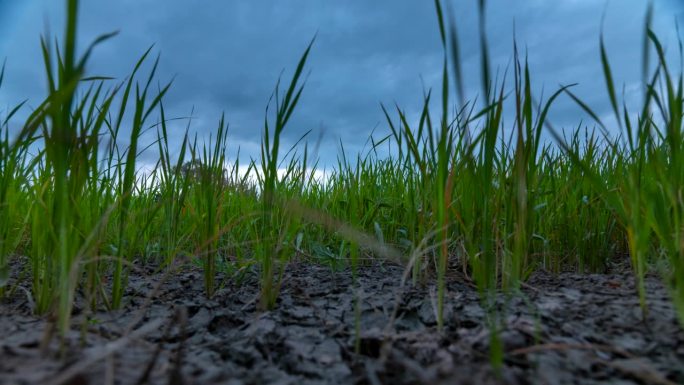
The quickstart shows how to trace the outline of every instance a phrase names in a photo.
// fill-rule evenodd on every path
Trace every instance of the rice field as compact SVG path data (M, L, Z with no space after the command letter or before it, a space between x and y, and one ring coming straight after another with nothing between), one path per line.
M27 281L34 315L54 319L57 340L73 327L74 297L82 296L93 311L121 309L133 270L152 269L158 275L199 268L206 298L212 299L220 289L256 277L259 285L258 308L266 312L279 306L279 295L287 269L295 262L329 267L332 271L350 269L353 286L362 271L380 260L404 265L406 285L435 287L436 330L444 329L449 276L458 273L463 282L476 286L482 309L497 315L496 293L518 294L535 271L601 273L622 260L629 265L644 320L649 312L645 277L656 274L667 289L680 326L684 324L684 92L681 63L668 62L662 45L651 29L651 12L645 17L643 43L643 103L636 112L626 109L603 40L595 58L603 67L605 90L617 127L608 127L591 107L574 95L572 85L560 87L541 100L530 87L533 74L517 46L512 47L513 61L503 77L491 76L485 31L481 35L482 86L478 104L474 95L464 95L457 27L436 0L435 7L444 54L442 88L425 92L420 118L412 122L399 106L382 106L386 121L384 135L369 137L370 149L358 154L339 152L337 164L321 178L306 135L290 149L280 142L305 90L308 53L317 48L315 39L305 43L300 59L274 88L261 131L261 156L248 164L229 163L227 120L219 116L209 141L199 141L190 124L184 133L170 132L163 102L174 86L159 83L155 75L158 62L152 49L131 60L131 72L123 81L91 74L88 56L115 35L103 35L77 56L78 1L67 0L67 27L56 43L51 35L40 40L49 92L16 132L9 124L27 106L20 104L0 114L0 297L10 298ZM570 98L595 121L587 129L580 121L574 130L557 128L546 117L559 98ZM491 365L501 365L505 347L497 345L496 321L492 321ZM159 159L152 170L141 170L139 160L142 151L159 151ZM156 140L147 144L140 139L145 131L156 133ZM182 145L175 149L169 137L183 135ZM380 147L391 149L387 156L377 154ZM515 117L504 123L506 113Z

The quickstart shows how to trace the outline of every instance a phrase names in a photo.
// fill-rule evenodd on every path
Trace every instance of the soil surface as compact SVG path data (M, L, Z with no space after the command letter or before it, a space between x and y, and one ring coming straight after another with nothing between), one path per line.
M53 323L47 318L37 318L31 314L31 300L26 287L14 290L11 296L0 303L0 385L39 384L285 384L663 384L684 383L684 332L677 322L667 291L657 277L647 277L649 312L644 321L630 274L587 275L535 273L517 296L496 299L497 317L487 317L474 287L455 273L449 277L443 332L437 332L434 286L402 284L403 267L387 263L361 267L356 287L348 270L334 272L323 266L295 263L288 266L275 310L258 312L258 280L250 275L238 285L228 279L212 299L205 299L201 272L195 269L172 275L132 272L123 310L91 313L78 297L72 327L63 344L51 332ZM497 375L490 363L490 321L496 318L503 347L503 365ZM356 314L360 314L358 350L355 335Z

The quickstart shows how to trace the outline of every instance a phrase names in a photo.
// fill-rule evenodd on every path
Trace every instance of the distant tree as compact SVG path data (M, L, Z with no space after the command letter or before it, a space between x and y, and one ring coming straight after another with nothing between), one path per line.
M257 190L257 187L253 181L248 178L241 179L234 176L229 170L224 168L222 173L223 185L227 190L247 194L256 194ZM203 171L209 173L204 178L213 178L215 175L203 167L201 160L197 159L185 162L181 167L181 172L184 177L189 178L188 185L192 185L194 183L203 183Z

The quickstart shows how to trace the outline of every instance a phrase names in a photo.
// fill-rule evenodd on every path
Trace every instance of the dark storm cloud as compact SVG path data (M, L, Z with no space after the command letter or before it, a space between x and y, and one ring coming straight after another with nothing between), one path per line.
M193 130L205 133L214 129L222 111L226 112L234 145L240 145L244 154L256 157L266 104L282 69L285 84L308 42L317 34L308 67L307 86L286 134L286 141L291 144L303 133L313 128L312 142L323 130L326 136L320 154L325 165L334 161L338 139L343 141L347 150L357 151L375 126L380 135L389 132L378 104L399 104L411 117L419 114L424 84L439 92L442 54L432 1L362 0L323 2L314 0L272 1L213 1L91 0L82 2L81 46L102 32L121 30L120 35L98 48L90 67L92 73L124 77L142 52L152 43L161 54L160 81L174 80L174 87L165 102L169 116L187 116L194 106ZM538 0L500 0L488 2L487 25L493 70L504 71L512 56L513 24L522 50L528 52L535 93L551 94L560 84L579 83L575 90L604 116L608 111L598 53L601 14L606 11L604 30L617 82L624 84L628 100L638 101L639 94L641 34L645 4L638 0L628 0L606 3L589 0L542 1ZM7 80L0 93L1 108L27 97L36 105L44 88L38 41L47 19L53 32L60 32L61 2L43 0L12 8L13 25L1 31L12 38L0 42L0 55L9 57ZM460 34L468 97L473 98L480 92L479 55L475 1L451 2ZM678 1L657 1L655 26L672 52L675 48L674 17L683 11ZM557 125L572 127L584 116L566 99L554 107L551 118ZM173 126L181 133L187 123L178 121ZM5 13L7 1L0 0L1 12Z

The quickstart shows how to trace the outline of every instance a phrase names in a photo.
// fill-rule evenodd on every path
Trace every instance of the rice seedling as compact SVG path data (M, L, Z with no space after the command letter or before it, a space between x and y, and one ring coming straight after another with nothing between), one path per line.
M278 164L281 136L289 119L292 115L303 90L303 86L298 83L313 43L313 39L300 59L289 85L281 100L279 85L275 87L275 121L271 132L268 119L268 109L264 125L261 149L261 178L262 221L260 225L259 240L256 253L261 265L261 306L266 309L273 308L277 295L277 288L278 283L274 283L275 274L274 263L282 257L281 236L288 231L288 223L279 221L279 219L284 219L277 210L278 190Z
M161 241L164 265L168 266L172 264L177 254L182 250L185 239L189 236L183 227L183 223L181 219L187 198L191 179L188 170L183 170L183 164L188 146L188 128L183 138L178 157L175 163L171 159L170 154L167 124L163 103L160 103L160 125L161 131L157 132L158 151L160 156L155 175L159 178L154 185L158 186L154 198L161 211L161 225L165 233Z
M20 247L24 240L24 236L29 219L25 214L28 210L28 199L22 181L27 180L26 170L23 166L26 155L25 151L10 153L6 130L5 137L0 144L0 163L2 186L0 190L0 215L3 219L0 228L0 298L3 296L9 280L9 258L17 251L21 252Z
M645 95L640 114L633 120L625 104L619 106L610 64L605 45L601 37L600 53L607 93L618 125L625 131L618 139L611 140L606 133L604 138L614 160L606 165L611 168L600 173L595 170L596 164L581 158L577 149L573 149L565 142L559 141L574 164L586 173L586 177L599 192L619 221L625 231L633 270L638 282L637 289L645 319L647 311L646 294L644 278L651 255L660 255L669 260L669 270L664 274L671 288L680 321L683 314L681 273L682 257L682 229L681 220L682 200L676 197L681 195L682 171L679 159L682 146L682 111L684 104L682 97L682 73L676 82L670 73L662 45L651 29L652 8L649 8L644 26L643 73ZM595 119L605 133L608 129L593 110L566 89L570 97ZM657 56L657 67L649 74L649 49L654 49ZM618 177L610 181L615 184L605 184L601 174L608 172ZM656 86L664 82L664 92L659 92ZM658 118L662 119L661 125L655 124ZM656 109L656 115L652 110L654 105Z
M20 247L28 222L28 217L22 214L28 212L26 192L24 184L28 177L27 172L34 166L27 163L28 159L27 146L18 147L12 146L9 137L9 121L23 107L24 101L10 110L0 123L0 263L0 299L4 295L9 279L9 257ZM0 88L6 71L4 63L0 72Z
M150 115L160 103L164 95L170 87L170 83L157 92L148 105L148 93L158 65L159 58L157 58L142 89L136 83L133 116L133 121L131 125L130 142L125 154L126 158L123 168L119 170L118 196L119 200L119 226L117 240L117 257L113 276L112 297L112 306L117 309L121 304L122 295L127 279L123 260L131 258L134 249L131 247L137 234L134 229L127 225L133 218L130 208L133 197L134 184L136 179L136 160L138 156L138 140L145 124ZM134 75L147 56L148 50L138 62L126 86L119 113L116 129L118 131L125 111L128 94L133 83Z
M212 296L215 288L214 279L216 272L216 255L218 251L218 241L220 225L218 213L222 211L222 192L225 182L224 167L226 156L226 142L228 130L224 119L222 116L217 131L217 135L212 147L211 137L208 144L203 145L201 154L199 154L195 143L191 147L192 159L198 161L197 178L193 184L194 190L194 212L199 216L196 220L198 237L197 243L203 263L205 289L208 296Z
M96 204L89 207L81 201L81 196L88 196L96 187L99 135L114 94L105 94L101 99L102 85L90 87L79 102L76 96L77 85L84 79L84 68L93 47L113 35L102 35L85 52L77 61L75 47L78 3L70 0L67 4L67 19L63 54L58 49L57 58L53 56L46 39L42 40L42 45L49 90L49 96L30 117L15 144L14 149L25 148L36 132L40 131L44 147L34 185L34 203L32 207L31 235L34 275L43 277L33 282L38 285L38 311L46 311L52 300L57 300L59 331L65 333L68 327L80 263L92 254L99 238L100 226L94 225L102 207Z

